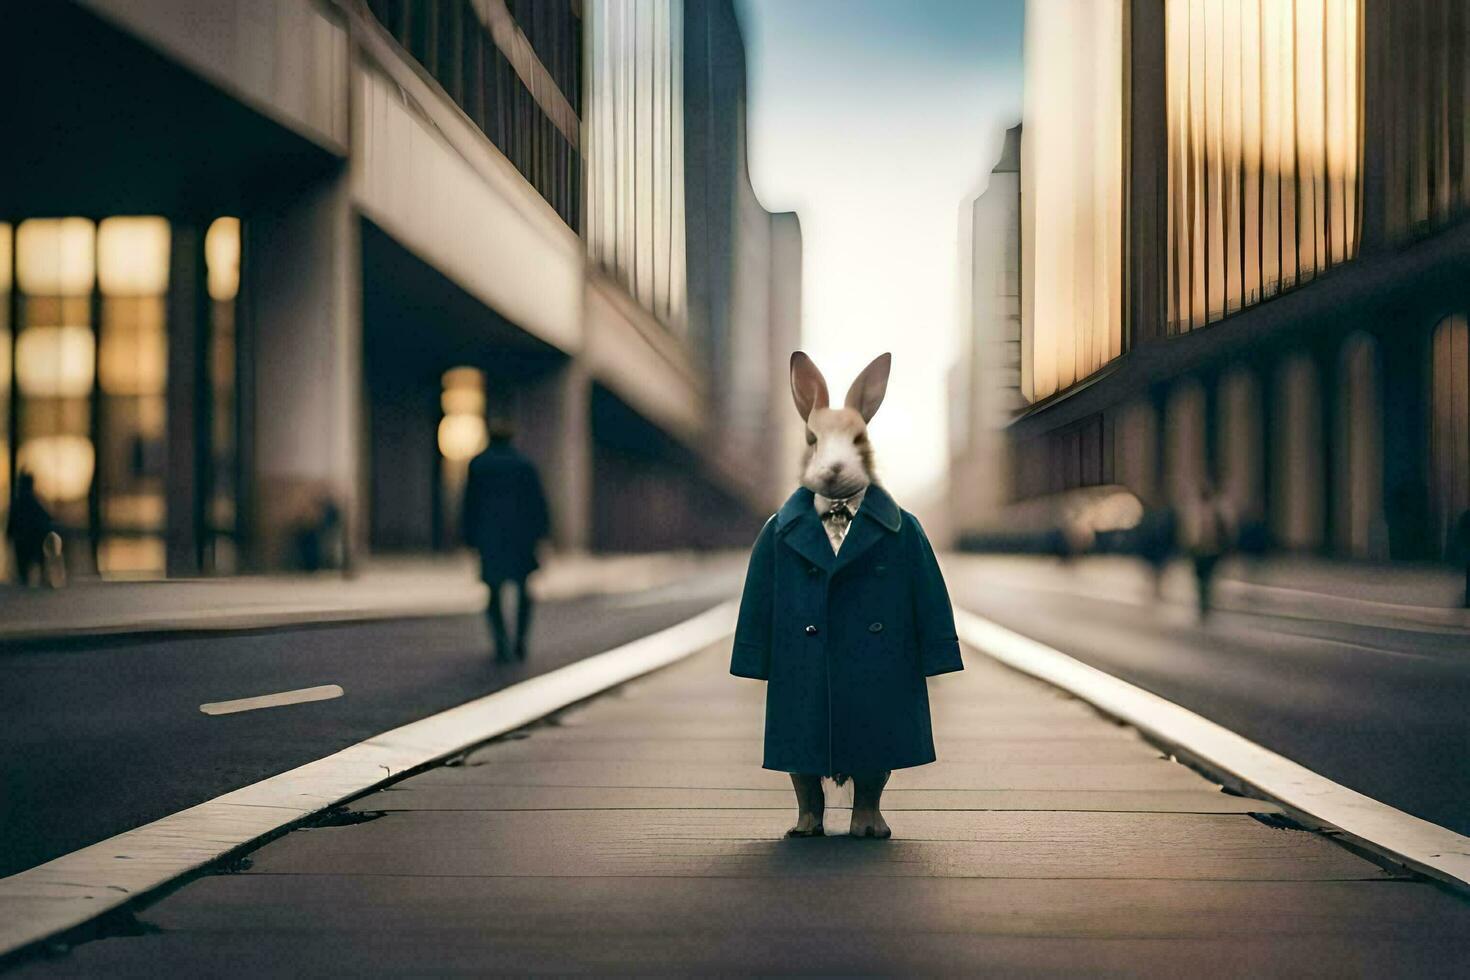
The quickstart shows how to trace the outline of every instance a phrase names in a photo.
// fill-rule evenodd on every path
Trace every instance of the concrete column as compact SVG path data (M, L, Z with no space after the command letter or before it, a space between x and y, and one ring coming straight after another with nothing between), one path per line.
M1313 352L1317 375L1318 408L1321 455L1321 519L1322 533L1321 548L1324 553L1331 554L1336 550L1339 496L1348 492L1346 487L1339 486L1339 459L1343 453L1338 421L1340 398L1340 342L1334 338L1318 345Z
M167 316L167 429L165 553L168 576L198 575L201 569L202 544L210 458L210 404L207 371L208 353L205 330L209 304L205 278L202 229L198 226L175 221L171 231L170 273Z
M1418 559L1430 556L1428 467L1430 415L1428 395L1429 331L1415 324L1406 310L1390 311L1396 329L1379 335L1382 358L1383 429L1382 478L1391 559Z
M328 500L338 508L344 524L344 558L350 563L365 551L366 531L360 488L365 484L362 417L361 262L358 221L352 208L346 176L340 174L317 183L297 196L251 214L246 229L242 290L249 319L252 387L250 398L252 485L250 516L256 564L268 568L284 567L292 560L292 530L317 518Z
M583 550L589 547L591 534L592 484L591 377L584 365L574 359L528 384L517 398L517 446L537 464L551 511L553 544L560 550Z

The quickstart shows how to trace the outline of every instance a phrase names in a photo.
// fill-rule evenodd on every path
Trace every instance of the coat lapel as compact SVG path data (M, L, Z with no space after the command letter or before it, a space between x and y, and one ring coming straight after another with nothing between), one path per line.
M873 484L868 488L859 511L846 536L832 566L833 574L850 565L888 533L895 533L901 528L901 512L890 496L879 485Z
M776 517L779 534L784 542L813 564L824 569L829 569L835 557L815 509L812 492L805 488L798 488L778 511Z
M895 502L881 487L873 484L869 488L838 553L834 555L829 541L815 508L812 491L801 487L791 495L776 515L778 530L783 540L811 563L834 574L854 561L881 539L885 533L895 533L901 528L901 513Z

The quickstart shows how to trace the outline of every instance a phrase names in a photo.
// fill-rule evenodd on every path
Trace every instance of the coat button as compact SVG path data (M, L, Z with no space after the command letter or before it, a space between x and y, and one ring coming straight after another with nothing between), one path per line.
M873 622L868 628L871 633L877 633L882 631L884 625L880 622Z
M809 636L815 636L818 632L818 627L814 625L807 625L804 631Z

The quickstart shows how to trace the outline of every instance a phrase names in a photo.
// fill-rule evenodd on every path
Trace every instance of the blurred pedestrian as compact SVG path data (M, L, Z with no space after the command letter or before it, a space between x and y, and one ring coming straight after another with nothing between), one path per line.
M48 537L55 535L54 520L36 494L34 476L30 472L22 470L18 475L7 524L6 535L12 545L18 582L23 585L30 586L33 569L42 585L46 583L46 545Z
M1235 524L1229 502L1217 492L1208 480L1200 485L1196 498L1186 510L1185 543L1191 557L1196 577L1199 615L1202 621L1209 616L1212 606L1212 590L1218 562L1233 546Z
M330 496L324 496L317 503L311 517L298 526L295 535L295 545L298 564L304 571L315 572L330 569L342 569L345 565L345 545L344 524L341 509Z
M511 445L514 430L508 423L493 419L489 426L489 446L469 463L461 528L465 541L480 553L482 577L489 590L487 616L497 661L525 660L533 600L526 585L529 574L537 568L536 546L549 533L549 515L541 482L534 465ZM517 600L514 641L508 631L502 605L508 584L514 584Z
M1173 507L1164 506L1146 510L1135 531L1138 553L1151 570L1155 600L1162 600L1165 574L1169 562L1176 552L1177 520Z

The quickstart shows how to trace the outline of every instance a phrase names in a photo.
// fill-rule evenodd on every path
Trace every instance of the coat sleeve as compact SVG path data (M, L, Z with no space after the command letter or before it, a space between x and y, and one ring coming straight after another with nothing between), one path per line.
M952 609L946 586L932 547L918 522L910 519L915 533L917 554L913 569L915 615L919 644L921 668L927 677L963 669Z
M762 680L769 679L774 594L775 522L773 517L764 526L753 547L740 605L730 671L732 675Z
M533 540L537 541L548 536L550 529L550 515L543 484L538 473L534 467L528 467L527 474L528 494L530 506L530 517Z
M480 478L476 468L471 466L468 472L461 502L461 510L460 535L463 542L471 547L477 547L479 538L479 511L478 500L480 492Z

